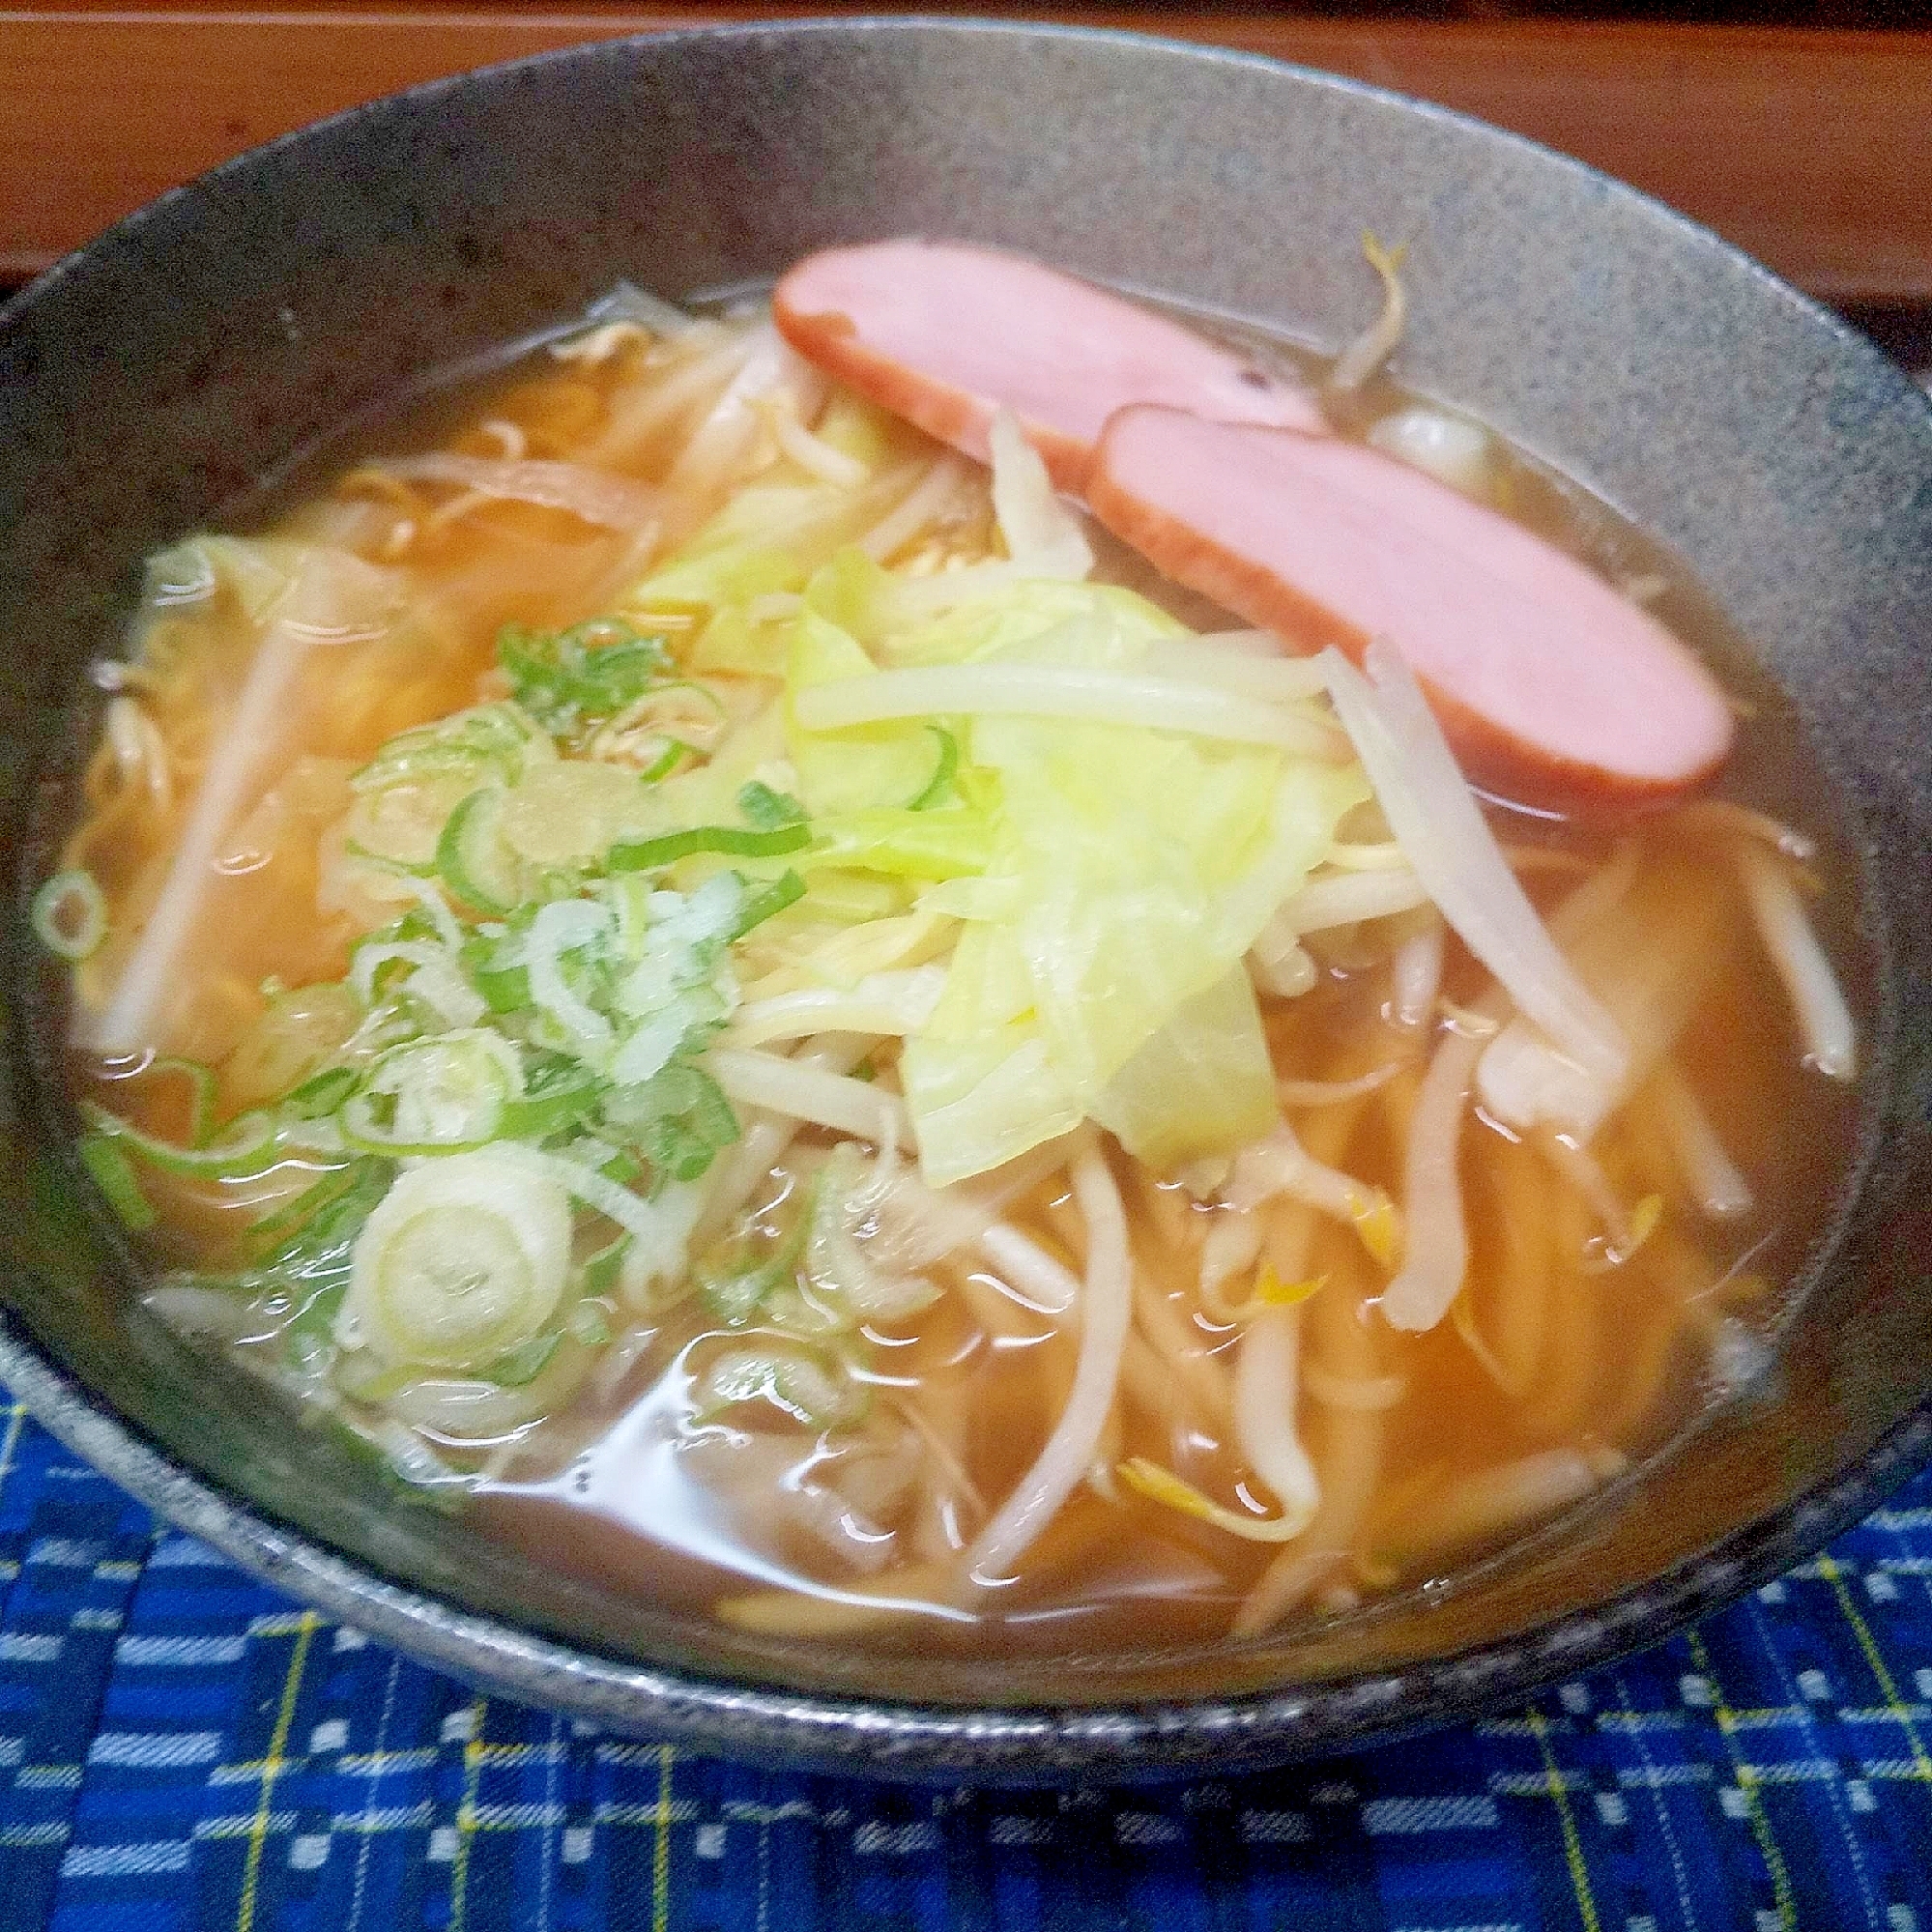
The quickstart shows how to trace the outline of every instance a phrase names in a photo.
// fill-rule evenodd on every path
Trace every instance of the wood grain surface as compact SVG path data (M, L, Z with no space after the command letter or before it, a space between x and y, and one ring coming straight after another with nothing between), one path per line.
M1932 302L1932 34L1501 21L1423 22L1299 17L1254 10L1059 8L1052 18L1150 29L1261 51L1394 87L1477 114L1592 161L1708 222L1791 278L1833 301ZM89 5L0 9L0 276L31 274L129 210L226 157L343 106L447 72L596 38L786 11L731 2L675 10L591 3L561 12L427 5L401 11L339 0L335 4L257 11Z

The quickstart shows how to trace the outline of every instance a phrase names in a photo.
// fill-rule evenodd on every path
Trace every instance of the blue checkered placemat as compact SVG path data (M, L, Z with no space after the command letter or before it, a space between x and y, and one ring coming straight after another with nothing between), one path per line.
M1185 1787L1017 1794L912 1790L704 1761L477 1695L280 1597L154 1517L7 1404L0 1407L0 1932L363 1932L632 1927L637 1932L1133 1928L1133 1932L1481 1932L1582 1927L1588 1932L1932 1931L1932 1471L1819 1559L1660 1648L1486 1722L1285 1773Z

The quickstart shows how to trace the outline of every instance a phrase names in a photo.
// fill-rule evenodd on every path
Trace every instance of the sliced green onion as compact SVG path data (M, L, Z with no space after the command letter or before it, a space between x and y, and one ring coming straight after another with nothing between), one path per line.
M665 749L653 763L638 774L644 784L659 783L670 776L685 763L702 755L696 747L681 739L670 738L665 741Z
M653 921L651 903L657 892L652 880L635 874L624 874L602 879L597 890L613 915L617 957L632 965L642 960L649 945L649 936Z
M524 1387L533 1381L552 1361L562 1339L562 1330L553 1330L533 1337L508 1351L478 1371L482 1378L507 1388Z
M513 1012L531 1005L531 993L522 933L510 932L492 937L479 935L467 941L461 957L463 968L493 1013L502 1014Z
M335 1328L343 1347L365 1347L389 1362L465 1369L499 1361L549 1328L562 1299L568 1272L572 1224L566 1192L552 1175L508 1146L458 1154L401 1174L369 1217L355 1244L351 1281Z
M592 1113L610 1084L573 1059L560 1053L538 1069L526 1075L523 1094L505 1105L499 1127L501 1137L522 1140L541 1141L576 1126Z
M187 1145L197 1147L206 1142L214 1130L216 1081L212 1069L199 1062L172 1056L155 1059L145 1070L141 1080L145 1082L166 1076L176 1076L187 1081L190 1093L187 1131Z
M588 1257L582 1265L581 1278L585 1300L571 1317L572 1332L577 1332L578 1317L584 1308L595 1305L587 1298L608 1295L616 1291L620 1283L623 1259L633 1238L629 1233L621 1233L613 1241ZM578 1338L590 1343L591 1338L580 1333ZM602 1340L609 1340L607 1332Z
M106 1110L85 1102L81 1110L98 1135L122 1143L150 1165L167 1172L195 1177L241 1179L260 1174L275 1164L276 1123L271 1113L256 1111L238 1116L219 1137L198 1146L184 1146L148 1136Z
M776 879L754 885L747 883L737 918L731 936L734 940L740 938L767 919L791 907L804 896L806 889L803 879L794 871L789 869Z
M477 970L475 981L492 1013L501 1015L518 1011L532 1004L528 969L522 966L497 970Z
M485 787L469 793L449 816L439 838L435 855L436 869L457 898L479 912L505 913L518 899L518 862L497 834L504 794L502 788Z
M362 1158L341 1171L347 1185L335 1184L332 1176L311 1188L294 1204L303 1211L300 1225L276 1245L262 1265L242 1277L253 1292L285 1292L300 1303L285 1331L285 1350L296 1367L311 1364L333 1353L335 1322L352 1275L355 1246L369 1216L388 1193L395 1170L389 1161Z
M663 1200L648 1201L579 1160L507 1141L488 1150L491 1156L514 1164L533 1176L546 1180L636 1237L647 1250L655 1253L663 1246L666 1233L666 1210Z
M606 907L581 898L544 904L532 922L526 939L530 993L533 1003L553 1019L568 1037L574 1053L602 1060L613 1044L614 1032L609 1020L576 993L562 970L564 956L607 946L614 926Z
M777 1235L755 1226L714 1245L699 1262L692 1275L696 1287L714 1315L734 1327L744 1327L756 1320L768 1298L780 1287L793 1283L805 1237L805 1214L794 1215L787 1230Z
M248 1233L254 1242L278 1241L281 1245L271 1254L270 1263L286 1258L289 1252L304 1242L320 1217L360 1189L367 1190L371 1172L384 1165L365 1159L322 1171L310 1186L279 1207L253 1224ZM383 1181L358 1210L357 1220L374 1204L387 1185L387 1168L383 1168Z
M568 1334L584 1347L597 1349L607 1346L614 1338L607 1311L598 1301L588 1296L575 1305L566 1318L565 1327Z
M380 791L419 776L475 773L474 784L493 776L513 784L532 762L543 763L556 756L549 737L527 713L511 704L498 703L476 706L403 732L386 741L371 761L352 775L351 783L358 792Z
M326 1161L350 1155L352 1151L342 1132L338 1115L327 1115L305 1120L284 1114L278 1128L278 1141L293 1156L310 1156Z
M683 1182L700 1178L722 1148L736 1141L741 1130L735 1111L714 1078L685 1061L673 1061L650 1079L615 1092L606 1104L609 1116L627 1134L656 1172Z
M447 958L442 948L425 940L374 938L358 945L352 957L349 985L365 1008L376 1004L383 966L403 963L414 967L435 966Z
M505 625L498 637L497 655L519 704L554 730L568 731L587 718L603 718L623 709L645 694L671 665L663 639L640 634L621 619L602 617L555 634L516 625Z
M941 1289L927 1277L896 1273L877 1265L860 1245L855 1226L867 1213L867 1166L852 1142L845 1141L835 1148L819 1175L812 1201L804 1217L805 1240L800 1261L800 1275L839 1312L867 1321L898 1323L926 1309L938 1299Z
M486 1028L470 1028L394 1047L378 1058L362 1088L341 1108L341 1125L351 1146L388 1155L449 1154L472 1151L498 1138L506 1107L523 1093L522 1066L516 1046L503 1036Z
M45 881L33 897L31 917L36 934L45 948L64 960L78 962L88 958L101 945L107 932L107 908L99 884L88 871L76 868L59 872Z
M713 1261L699 1274L699 1287L706 1303L715 1316L733 1327L746 1327L756 1320L764 1303L780 1286L793 1279L799 1245L795 1240L777 1253L752 1261L740 1256Z
M621 841L612 847L605 863L614 872L650 871L702 852L754 858L780 856L805 849L811 842L810 830L801 823L764 829L719 825L699 826L642 840Z
M702 1046L704 1038L716 1029L715 1024L705 1025L711 1014L699 1011L686 995L676 998L631 1032L622 1042L609 1063L610 1078L620 1086L631 1086L649 1081L682 1051ZM712 994L710 1010L714 1013L720 1003ZM690 1037L695 1027L701 1035L695 1042Z
M350 986L366 1007L375 1003L381 967L396 962L415 968L407 977L407 990L433 1009L448 1025L471 1027L486 1011L486 1002L463 977L456 955L439 943L426 940L372 939L358 946L352 959Z
M612 1151L598 1166L598 1171L607 1178L627 1188L644 1175L644 1165L634 1156L620 1149Z
M761 781L754 780L743 786L737 793L737 805L748 822L757 829L767 830L803 823L806 816L803 806L794 796L777 792Z
M960 761L960 748L956 735L942 727L930 725L926 728L938 741L938 760L934 774L920 793L909 801L907 810L924 811L943 801L953 787Z
M391 1363L366 1349L341 1353L335 1364L332 1377L335 1387L351 1400L371 1407L386 1403L423 1376L420 1365L411 1362Z
M109 1135L91 1135L82 1139L78 1150L80 1160L110 1207L127 1227L137 1232L153 1226L158 1216L143 1194L125 1155Z
M729 942L737 925L745 891L744 876L733 870L716 873L690 894L652 891L646 903L651 920L647 932L647 952L662 947L685 954L691 963L684 983L694 974L702 977L715 964L718 951Z
M297 1119L309 1120L322 1118L336 1111L355 1090L360 1080L360 1074L349 1067L332 1067L312 1076L290 1092L282 1103L283 1110Z
M412 878L408 882L409 888L418 900L438 939L451 955L458 955L466 942L467 935L435 883L430 879Z
M358 795L346 823L351 852L423 877L436 871L439 849L450 817L476 789L515 784L533 766L555 762L556 753L549 736L512 704L483 706L400 734L389 740L350 781Z

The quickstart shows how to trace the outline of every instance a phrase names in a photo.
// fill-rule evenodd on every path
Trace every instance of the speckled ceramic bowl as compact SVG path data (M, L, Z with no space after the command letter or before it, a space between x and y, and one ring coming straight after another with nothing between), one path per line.
M157 203L45 276L0 322L0 742L7 822L25 877L84 716L82 667L124 618L142 553L207 518L354 412L570 313L620 275L672 295L766 276L814 245L908 230L973 235L1332 347L1362 321L1361 231L1412 236L1406 381L1473 411L1596 488L1680 552L1756 643L1812 738L1861 879L1873 1051L1855 1171L1785 1325L1775 1375L1611 1498L1440 1591L1304 1635L1212 1653L988 1666L737 1637L561 1579L438 1515L398 1507L362 1468L239 1378L214 1373L127 1307L127 1259L54 1135L45 1082L58 1029L15 918L5 1027L14 1069L0 1181L6 1308L0 1372L56 1434L171 1517L289 1591L493 1689L712 1750L887 1773L1025 1781L1261 1765L1470 1713L1649 1641L1809 1552L1873 1504L1932 1445L1932 411L1875 350L1708 234L1585 168L1451 114L1274 63L1120 37L1001 25L845 22L708 31L589 47L424 88L274 144Z

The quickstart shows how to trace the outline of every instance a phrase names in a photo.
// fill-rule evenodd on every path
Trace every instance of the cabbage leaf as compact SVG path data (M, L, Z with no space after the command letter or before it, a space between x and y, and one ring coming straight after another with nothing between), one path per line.
M1272 1071L1242 959L1271 914L1324 856L1342 816L1370 795L1361 769L1152 730L1074 721L985 716L962 724L961 787L987 831L971 890L941 884L932 906L966 921L939 1002L927 1025L907 1042L900 1067L928 1181L939 1186L997 1165L1090 1117L1110 1128L1130 1152L1166 1171L1201 1153L1229 1150L1264 1134L1275 1116ZM1001 661L1100 669L1134 664L1151 643L1182 629L1145 601L1110 588L1025 582L896 633L880 652L898 662ZM794 657L794 676L865 676L873 661L851 631L828 625L843 642ZM880 613L863 609L866 573L842 562L808 598L868 627Z

